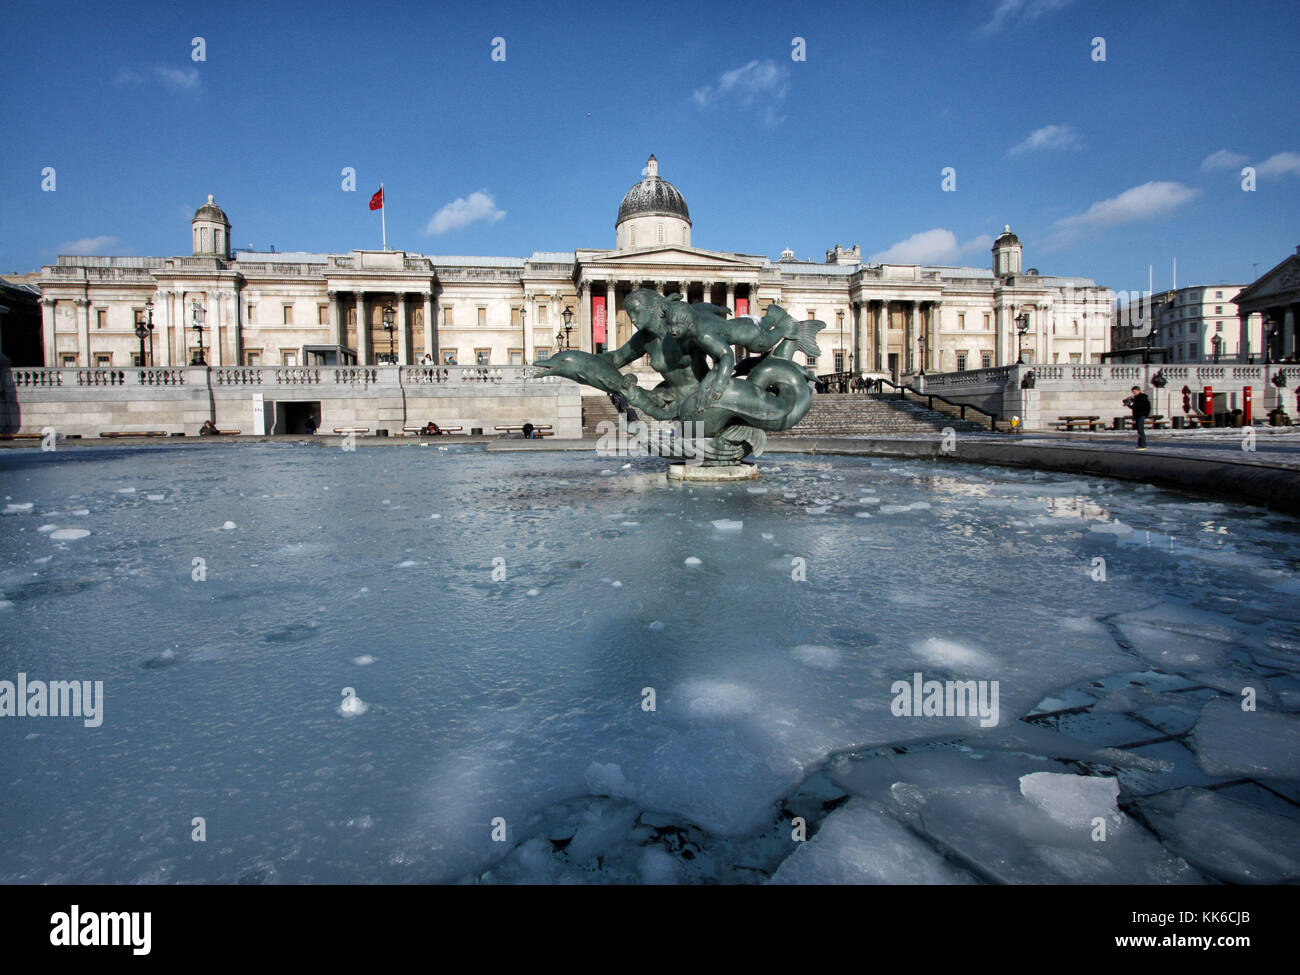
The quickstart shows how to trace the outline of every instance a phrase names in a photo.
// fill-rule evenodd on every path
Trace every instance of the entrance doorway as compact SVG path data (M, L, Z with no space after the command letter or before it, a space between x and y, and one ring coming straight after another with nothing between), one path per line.
M888 353L888 366L892 381L897 383L899 376L898 370L899 364L899 355L896 353Z
M283 401L278 404L276 429L272 432L294 435L308 434L307 421L309 417L315 420L318 430L321 416L320 401Z

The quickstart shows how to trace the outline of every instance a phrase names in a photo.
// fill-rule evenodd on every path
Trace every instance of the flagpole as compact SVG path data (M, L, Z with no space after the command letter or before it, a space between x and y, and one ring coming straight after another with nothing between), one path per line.
M383 244L383 250L387 251L386 240L386 196L384 193L384 185L381 180L381 224Z

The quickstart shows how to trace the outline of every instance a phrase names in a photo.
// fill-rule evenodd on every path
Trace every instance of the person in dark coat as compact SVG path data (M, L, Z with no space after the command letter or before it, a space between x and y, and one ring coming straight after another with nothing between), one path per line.
M1131 391L1131 396L1123 400L1123 404L1131 410L1134 424L1138 436L1137 449L1146 450L1145 421L1151 413L1151 403L1146 394L1142 392L1140 386L1132 386Z

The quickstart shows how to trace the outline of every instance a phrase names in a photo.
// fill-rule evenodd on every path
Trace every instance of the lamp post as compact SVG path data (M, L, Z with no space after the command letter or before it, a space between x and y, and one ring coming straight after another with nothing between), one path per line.
M193 325L197 337L199 348L192 365L206 365L203 343L203 325L205 318L205 310L200 300L196 299L192 302Z
M1265 326L1265 352L1264 365L1272 365L1271 354L1273 342L1273 338L1277 331L1277 323L1269 321Z
M527 327L526 323L527 311L526 305L521 305L520 311L521 336L523 352L523 365L528 365L526 358L529 343L527 339Z
M1029 327L1029 317L1027 312L1023 312L1014 319L1017 325L1018 337L1018 357L1017 364L1024 364L1023 355L1023 338L1028 333Z
M390 303L385 306L383 313L383 328L388 332L390 344L390 349L387 360L389 364L395 363L396 359L394 351L395 307Z
M844 352L843 328L844 322L844 314L843 310L837 310L837 314L839 335L839 345L841 362L840 367L837 371L843 371L847 357Z
M139 357L139 364L142 369L147 365L145 347L145 339L149 332L144 320L137 320L135 328L135 333L139 341L140 346Z
M1213 360L1216 365L1218 364L1223 343L1223 339L1220 335L1216 334L1212 338L1211 342L1213 349Z
M566 306L562 313L562 317L564 324L562 332L557 331L557 347L560 347L562 338L563 343L562 347L567 350L571 348L571 337L573 313L571 306Z
M149 345L148 352L148 362L151 367L154 359L153 343L154 326L152 319L154 304L151 298L146 301L147 326L148 332Z

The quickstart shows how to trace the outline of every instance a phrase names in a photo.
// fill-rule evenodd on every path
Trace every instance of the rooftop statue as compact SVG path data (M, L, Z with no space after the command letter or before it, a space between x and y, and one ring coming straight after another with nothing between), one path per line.
M728 309L708 303L687 304L676 294L666 297L646 288L629 293L624 304L636 331L621 348L598 354L566 349L534 365L534 375L559 375L626 399L631 406L657 421L676 421L696 435L687 442L676 441L659 452L669 456L691 456L695 450L705 466L734 465L748 455L761 456L767 433L790 429L804 417L812 404L812 388L806 371L792 361L795 350L815 358L820 353L815 334L826 325L816 320L797 321L777 305L770 305L760 322L748 316L728 318ZM635 377L619 370L646 355L664 381L651 389L640 388ZM738 363L735 348L751 353Z

